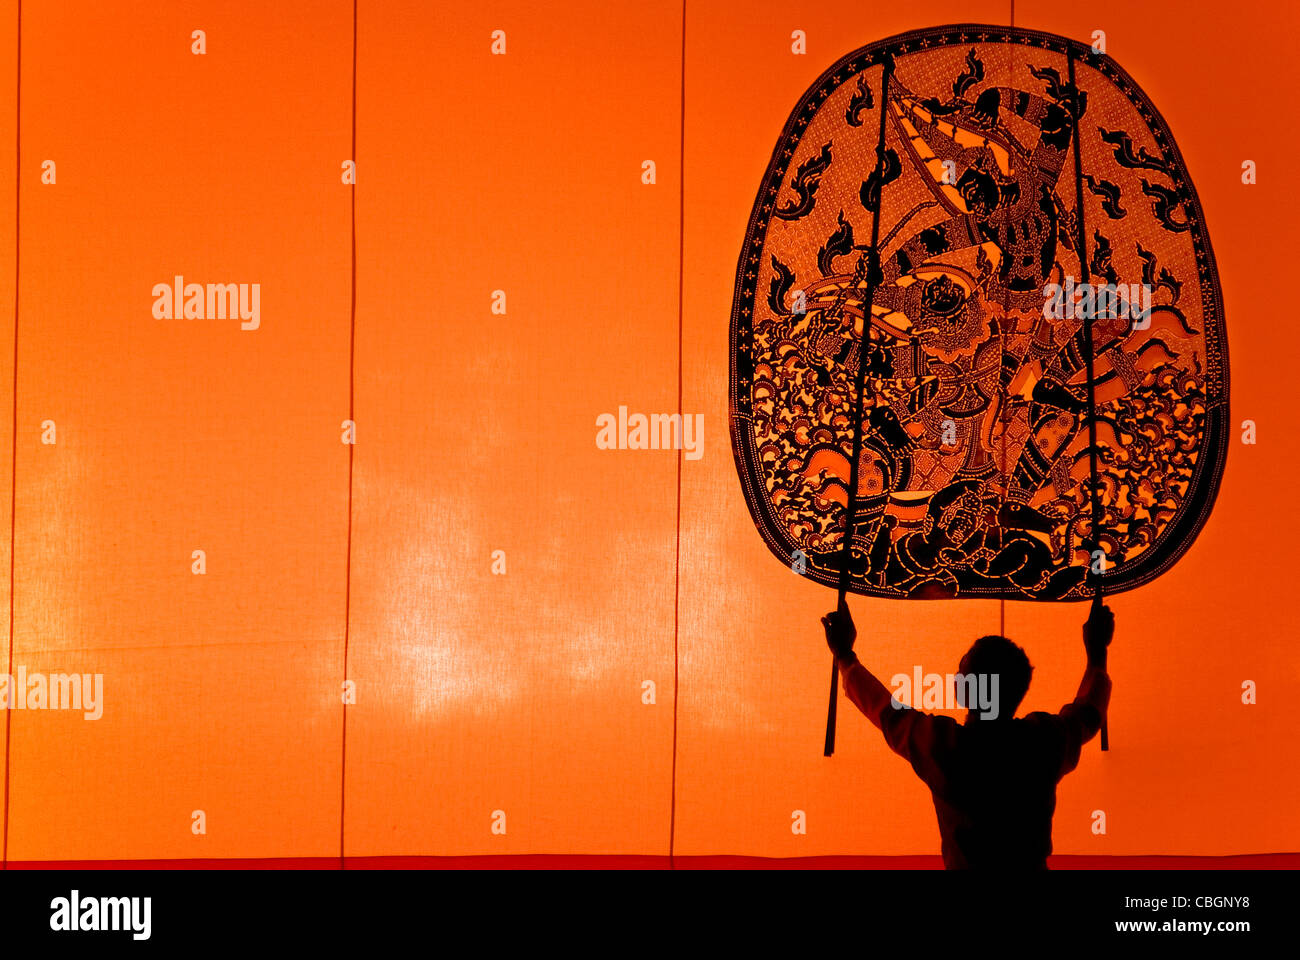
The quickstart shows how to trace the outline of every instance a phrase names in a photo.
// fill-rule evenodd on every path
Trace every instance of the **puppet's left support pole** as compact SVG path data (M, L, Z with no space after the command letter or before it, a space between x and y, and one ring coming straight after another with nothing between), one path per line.
M889 106L888 95L894 64L892 57L887 57L883 64L881 85L879 129L875 169L871 177L876 183L870 245L863 255L866 259L866 292L862 307L863 317L856 376L856 415L853 421L853 448L846 508L844 534L838 589L837 610L845 609L850 577L850 570L859 478L859 463L862 453L862 425L866 382L867 344L876 287L881 274L877 250L879 235L885 165L885 133ZM824 755L829 758L834 753L838 697L838 667L833 657L832 662Z

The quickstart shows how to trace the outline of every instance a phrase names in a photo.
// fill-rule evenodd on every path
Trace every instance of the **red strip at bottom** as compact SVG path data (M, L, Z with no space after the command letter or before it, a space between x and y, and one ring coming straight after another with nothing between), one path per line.
M346 869L478 870L482 869L567 870L624 870L669 869L667 856L635 855L537 855L348 857ZM1118 856L1060 855L1049 858L1049 867L1058 870L1131 870L1300 869L1300 852L1230 856ZM18 870L312 870L341 868L338 857L304 857L298 858L111 860L59 861L9 861L7 868ZM781 858L718 855L714 856L675 856L672 864L678 869L787 869L884 870L943 869L939 855L887 856L820 856Z

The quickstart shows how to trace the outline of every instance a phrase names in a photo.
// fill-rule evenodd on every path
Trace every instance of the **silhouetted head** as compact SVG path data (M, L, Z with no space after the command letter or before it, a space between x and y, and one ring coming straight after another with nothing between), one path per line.
M1011 720L1025 695L1031 680L1032 667L1023 649L1005 637L994 635L980 637L962 658L959 669L962 674L973 674L986 677L997 676L997 719ZM969 708L978 706L972 703Z

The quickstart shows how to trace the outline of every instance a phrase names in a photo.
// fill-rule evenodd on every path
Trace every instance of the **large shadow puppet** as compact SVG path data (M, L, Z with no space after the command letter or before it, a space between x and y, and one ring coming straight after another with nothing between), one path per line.
M769 171L770 229L751 230L733 325L733 437L755 517L777 555L804 554L815 578L830 582L839 565L851 449L853 380L862 362L867 383L851 576L857 592L912 597L995 595L1045 599L1081 599L1092 554L1084 312L1049 294L1084 274L1121 292L1095 305L1092 329L1099 491L1105 518L1096 537L1108 574L1170 561L1185 548L1203 515L1177 526L1179 514L1208 508L1217 474L1195 487L1196 466L1206 457L1208 413L1226 394L1226 376L1210 376L1223 351L1217 288L1190 185L1165 130L1135 88L1122 98L1105 86L1092 99L1082 81L1077 97L1063 80L1063 55L1012 46L1019 68L1004 68L997 48L974 45L908 57L900 51L886 101L871 65L791 120L803 141L786 166ZM1076 112L1083 148L1086 248L1080 251L1072 134ZM874 176L875 148L862 147L874 129L862 114L885 109L888 132L880 177ZM862 241L875 209L882 211L878 259ZM1029 83L992 83L985 60L995 57L1004 76ZM1122 128L1136 120L1149 129L1136 141ZM1179 540L1158 555L1161 536L1171 533ZM1150 298L1126 297L1142 284ZM766 303L750 293L767 286Z

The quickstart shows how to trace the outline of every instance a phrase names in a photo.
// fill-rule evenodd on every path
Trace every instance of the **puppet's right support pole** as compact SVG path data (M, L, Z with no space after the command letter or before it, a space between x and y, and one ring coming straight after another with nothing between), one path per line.
M1102 518L1097 465L1097 432L1096 427L1093 322L1097 299L1093 297L1089 305L1085 300L1084 324L1089 444L1089 468L1091 523L1088 576L1093 586L1093 606L1095 610L1103 604L1103 578L1097 567L1106 563L1106 557L1101 553L1100 536ZM1081 103L1076 81L1075 58L1072 46L1067 51L1068 75L1071 100L1070 107L1076 193L1077 254L1080 268L1080 283L1086 287L1090 282L1086 240L1081 146L1079 136L1079 118ZM1108 720L1104 715L1101 720L1100 737L1101 750L1109 751Z

